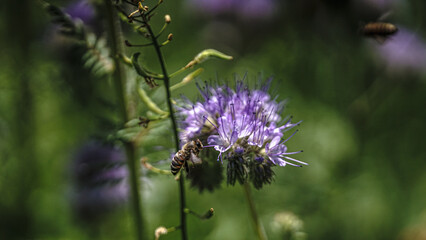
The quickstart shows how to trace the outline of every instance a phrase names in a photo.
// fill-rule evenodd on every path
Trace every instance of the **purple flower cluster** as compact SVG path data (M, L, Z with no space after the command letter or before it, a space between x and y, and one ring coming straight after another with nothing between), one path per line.
M111 146L106 146L95 142L91 142L80 148L74 158L72 165L72 170L71 174L73 179L75 192L73 200L74 207L78 216L82 220L92 221L101 218L103 214L125 203L128 197L128 185L126 179L128 175L127 169L125 165L125 156L123 152L118 149Z
M189 4L191 7L203 12L203 13L218 14L226 13L235 14L240 16L244 18L253 19L265 18L273 14L277 4L276 0L188 0Z
M258 89L254 90L250 90L247 85L240 81L236 83L235 91L226 85L218 86L209 86L207 83L204 88L198 87L204 99L193 104L186 99L184 105L180 110L180 114L183 120L180 125L182 130L180 137L183 142L198 138L207 143L207 147L213 147L218 153L218 159L233 159L237 156L243 156L244 161L255 161L259 163L266 163L272 165L286 166L287 164L295 166L305 165L307 164L288 156L299 152L288 152L285 144L296 132L287 137L284 136L286 132L299 123L291 123L291 118L286 121L281 121L280 114L284 107L283 102L278 102L267 93L270 83L270 79Z

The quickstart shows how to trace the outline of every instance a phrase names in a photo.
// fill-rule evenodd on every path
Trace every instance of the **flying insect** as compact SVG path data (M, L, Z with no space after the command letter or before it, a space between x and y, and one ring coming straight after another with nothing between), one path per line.
M394 24L386 22L370 22L361 27L363 28L361 28L360 32L366 37L371 37L373 38L380 43L384 43L387 39L397 33L398 29Z

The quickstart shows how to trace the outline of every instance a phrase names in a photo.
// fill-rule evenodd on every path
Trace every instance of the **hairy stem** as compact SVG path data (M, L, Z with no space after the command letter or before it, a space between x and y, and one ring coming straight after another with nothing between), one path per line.
M167 102L170 114L174 136L176 151L180 151L180 147L178 135L177 125L171 98L170 87L170 77L167 72L164 59L158 42L151 27L146 18L143 16L146 27L151 37L152 41L154 47L160 63L163 75L163 78L166 92ZM180 176L179 180L180 200L180 226L182 239L185 240L187 239L186 212L184 211L186 207L185 193L184 178Z
M254 202L251 195L251 191L249 183L246 182L244 185L244 190L246 198L248 202L251 216L255 229L257 235L260 240L267 240L267 237L264 228L262 224L259 220L258 215L256 211Z
M113 77L121 114L123 124L129 121L132 117L129 107L128 96L126 96L126 85L127 81L125 71L121 62L118 57L118 56L124 52L123 47L122 35L120 23L118 17L115 13L112 5L111 0L105 0L106 14L111 53L114 59L114 63L115 69ZM139 176L140 170L139 161L136 160L136 151L135 146L131 143L123 143L126 151L129 174L129 179L131 190L131 196L132 210L134 217L135 228L137 239L141 240L147 238L145 227L143 223L142 212L140 201L140 185Z

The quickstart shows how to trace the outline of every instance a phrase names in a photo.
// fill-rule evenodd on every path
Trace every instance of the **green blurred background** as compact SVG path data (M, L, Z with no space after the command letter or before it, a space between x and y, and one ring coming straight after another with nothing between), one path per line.
M260 74L265 78L273 75L272 92L288 102L284 115L293 115L295 121L303 120L298 134L288 142L290 151L304 150L297 158L310 164L303 168L275 168L275 183L253 192L259 214L270 239L284 239L282 231L274 224L274 216L280 212L291 212L303 221L304 239L426 239L426 152L425 147L426 123L426 64L419 68L389 65L379 54L393 39L383 44L359 35L358 30L361 22L374 21L390 9L393 13L388 20L400 27L409 29L420 39L426 37L425 2L421 0L395 1L385 9L367 2L322 0L282 1L273 18L253 20L238 18L231 13L220 15L201 14L190 9L186 1L165 1L154 18L156 30L162 25L163 14L171 14L172 22L167 31L174 33L174 39L164 50L169 72L182 67L204 48L214 48L234 56L233 62L214 60L202 64L206 71L199 77L203 80L226 79L232 81L234 74L247 75L252 82ZM4 2L1 7L0 107L0 239L133 239L133 228L128 206L124 206L107 215L97 224L86 223L76 218L71 205L70 164L74 150L90 139L103 138L117 129L117 113L111 81L103 77L95 76L82 66L80 52L64 39L57 35L49 17L39 5L29 0ZM190 215L188 219L189 239L256 239L249 217L248 208L241 186L227 186L224 182L219 190L201 193L188 187L187 197L190 208L201 213L213 207L216 215L211 220L201 221ZM178 184L169 176L157 175L144 171L142 203L151 237L157 226L177 226L179 220ZM151 137L152 141L139 154L159 161L157 167L168 169L167 157L171 152L157 149L154 145L172 146L167 124ZM151 69L160 70L152 49L144 49L143 59ZM193 84L173 93L177 99L181 93L193 100L199 95ZM102 12L98 10L96 22L99 36L102 32ZM406 44L386 51L399 50L403 55L412 43L407 39ZM126 38L136 42L140 39L126 27ZM179 239L180 234L174 231L161 239ZM61 6L69 5L72 1L51 1ZM153 95L163 100L161 87ZM175 82L185 76L180 75Z

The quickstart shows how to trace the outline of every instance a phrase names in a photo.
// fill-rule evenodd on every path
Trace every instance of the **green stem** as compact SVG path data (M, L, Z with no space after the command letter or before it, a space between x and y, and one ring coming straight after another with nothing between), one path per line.
M180 151L180 147L178 135L176 119L174 113L173 107L171 99L170 86L170 78L167 72L164 59L158 42L151 27L146 18L143 14L144 21L146 25L146 29L147 29L150 35L157 55L161 66L166 93L167 100L167 104L170 112L170 116L172 123L172 127L174 136L176 151ZM180 212L181 216L180 220L181 236L183 240L187 240L186 212L184 211L186 207L185 193L184 178L180 176L179 180L180 198Z
M179 74L180 73L181 73L188 69L189 68L182 67L184 68L182 68L171 74L168 76L171 78Z
M164 23L164 24L162 28L159 32L156 37L158 39L164 31L168 25L168 23Z
M259 239L262 240L267 240L267 237L263 226L261 222L260 222L256 211L254 202L251 196L251 191L249 183L246 182L244 185L244 190L246 198L248 202L250 211L251 217L252 218L256 233L257 233Z
M126 97L126 74L118 55L124 53L121 31L121 26L117 14L115 14L114 9L110 0L103 0L105 1L107 24L111 51L114 61L115 69L113 77L117 96L121 112L123 125L132 118L129 108L128 100ZM131 143L124 143L127 158L129 173L129 179L131 190L132 211L134 215L134 219L136 235L138 240L147 239L147 237L143 222L142 214L142 210L140 202L140 185L139 176L140 168L139 163L136 159L136 152L135 146Z

